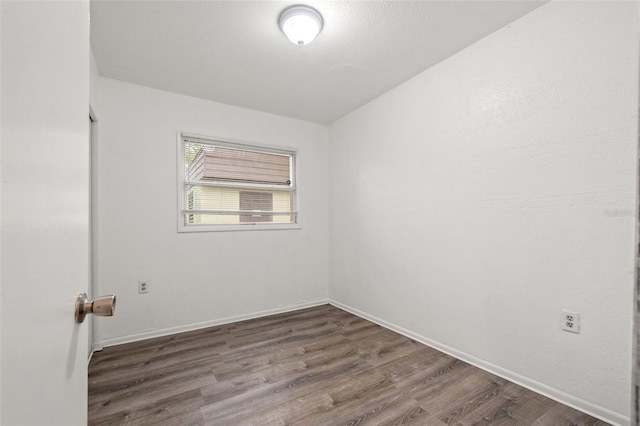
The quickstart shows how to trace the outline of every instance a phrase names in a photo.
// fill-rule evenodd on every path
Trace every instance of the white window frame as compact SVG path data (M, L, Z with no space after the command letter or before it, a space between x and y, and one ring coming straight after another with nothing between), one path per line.
M295 149L258 144L224 138L214 137L182 132L177 132L177 229L179 233L202 232L229 231L283 230L294 230L301 229L300 222L300 201L297 174L298 153ZM185 161L183 140L186 137L198 139L218 145L231 148L287 154L293 156L294 162L292 181L292 187L295 199L296 210L295 215L296 223L254 223L232 224L211 224L187 225L184 218L185 182Z

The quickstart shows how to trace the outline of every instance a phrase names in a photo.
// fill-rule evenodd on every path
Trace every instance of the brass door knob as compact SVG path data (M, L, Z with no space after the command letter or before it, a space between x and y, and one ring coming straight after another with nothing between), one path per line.
M75 319L77 323L82 323L87 314L93 314L99 316L113 316L115 310L116 300L116 296L114 295L103 296L92 300L88 299L86 293L82 293L78 295L75 306Z

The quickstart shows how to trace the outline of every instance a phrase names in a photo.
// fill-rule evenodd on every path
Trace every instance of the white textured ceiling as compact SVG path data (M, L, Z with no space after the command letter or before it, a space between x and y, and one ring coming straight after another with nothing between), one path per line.
M304 2L320 11L325 21L323 30L314 42L302 47L291 44L280 31L277 22L282 10L296 2L268 1L99 1L91 1L91 43L100 72L103 76L164 90L323 124L330 123L385 92L543 4L539 1L330 1L311 0Z

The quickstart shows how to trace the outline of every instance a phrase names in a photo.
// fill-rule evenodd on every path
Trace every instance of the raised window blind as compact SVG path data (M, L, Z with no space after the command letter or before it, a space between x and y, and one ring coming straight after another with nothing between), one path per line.
M180 169L180 230L208 230L225 229L236 226L297 224L296 202L295 151L275 149L242 144L182 134L179 141Z

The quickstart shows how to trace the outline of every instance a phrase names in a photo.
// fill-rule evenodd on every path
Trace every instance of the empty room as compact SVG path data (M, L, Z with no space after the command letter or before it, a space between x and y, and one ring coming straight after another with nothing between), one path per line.
M0 425L489 425L640 425L638 366L638 164L640 53L640 3L636 1L372 1L22 1L0 0Z

